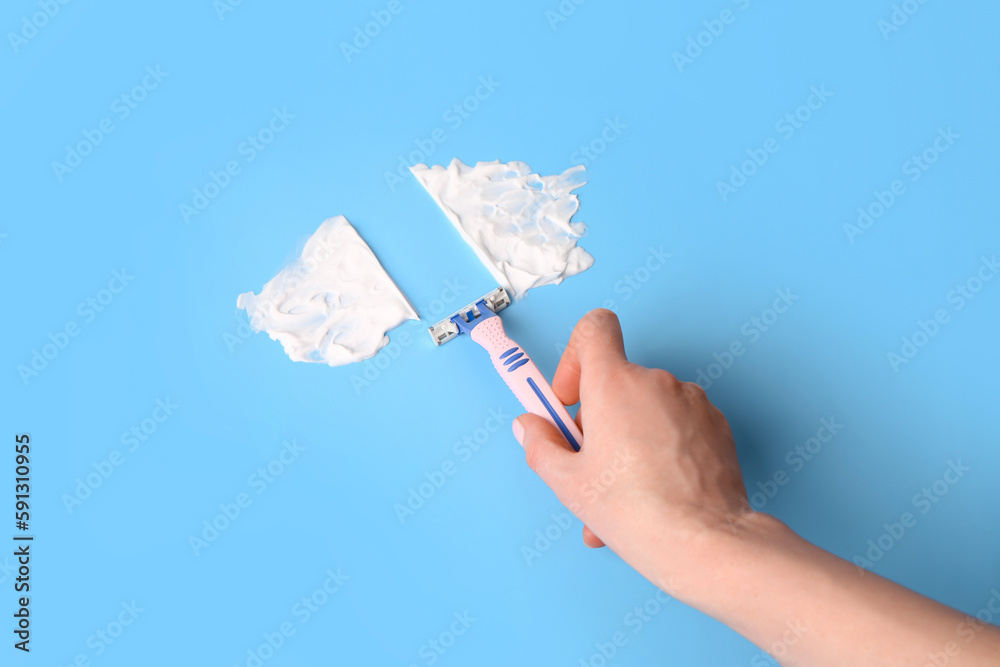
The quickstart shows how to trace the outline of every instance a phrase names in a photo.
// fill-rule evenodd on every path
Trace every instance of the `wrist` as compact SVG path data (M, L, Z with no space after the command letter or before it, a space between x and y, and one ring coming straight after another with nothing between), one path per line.
M703 610L716 606L720 598L726 596L742 575L745 567L769 555L787 548L800 538L784 523L771 515L747 509L731 512L710 512L696 518L689 518L683 533L686 537L681 553L675 553L657 574L656 582L668 593L687 604Z

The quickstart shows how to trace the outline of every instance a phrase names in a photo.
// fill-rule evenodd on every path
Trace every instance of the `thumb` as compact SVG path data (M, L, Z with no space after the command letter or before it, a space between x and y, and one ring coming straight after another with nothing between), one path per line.
M570 476L575 453L559 430L544 418L534 414L527 413L521 415L514 420L512 427L515 437L525 450L526 462L542 479L551 488L558 493L559 489Z

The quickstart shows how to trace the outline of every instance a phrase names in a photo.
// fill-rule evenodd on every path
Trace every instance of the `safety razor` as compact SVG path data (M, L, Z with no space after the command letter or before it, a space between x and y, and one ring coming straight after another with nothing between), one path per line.
M512 304L509 296L500 286L427 329L436 345L441 345L465 333L487 351L497 372L527 411L545 418L560 431L574 450L579 451L583 442L582 434L562 403L555 395L550 384L520 345L507 336L501 320L497 313Z

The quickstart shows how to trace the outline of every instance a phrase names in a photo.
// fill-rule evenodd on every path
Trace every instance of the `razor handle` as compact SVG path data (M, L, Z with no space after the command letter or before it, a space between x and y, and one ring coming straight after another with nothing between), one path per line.
M507 336L500 317L490 316L484 318L471 329L471 338L489 353L495 369L527 411L545 418L560 431L575 451L579 451L583 441L582 433L561 402L555 395L549 383L523 349Z

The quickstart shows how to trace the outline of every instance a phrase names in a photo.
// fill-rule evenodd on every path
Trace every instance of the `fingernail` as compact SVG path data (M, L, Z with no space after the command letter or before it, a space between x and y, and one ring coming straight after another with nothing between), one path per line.
M516 418L512 423L512 429L515 439L523 446L522 437L523 439L524 429L520 422L519 418Z

